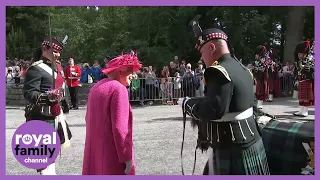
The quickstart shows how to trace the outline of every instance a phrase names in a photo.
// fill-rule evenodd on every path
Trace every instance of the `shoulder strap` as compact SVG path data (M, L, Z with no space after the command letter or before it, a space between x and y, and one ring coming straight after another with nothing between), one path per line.
M43 60L38 60L40 61L35 61L35 62L30 65L32 66L37 66L39 64L43 63Z
M41 67L40 68L42 69L52 76L52 68L47 65L47 64L40 62L42 63L39 63L33 66ZM57 76L57 74L55 71L54 73L54 78L58 77Z
M64 80L61 73L61 75L59 75L59 79L58 77L57 79L58 75L56 71L54 71L54 77L56 82L55 82L57 86L57 88L60 87L58 88L63 87L61 88L65 89L65 85ZM42 69L52 76L52 68L46 64L42 62L39 63L35 64L37 65L33 65L36 66Z
M228 73L224 67L220 65L215 65L211 66L208 68L212 68L216 69L221 72L228 81L231 81L231 79Z

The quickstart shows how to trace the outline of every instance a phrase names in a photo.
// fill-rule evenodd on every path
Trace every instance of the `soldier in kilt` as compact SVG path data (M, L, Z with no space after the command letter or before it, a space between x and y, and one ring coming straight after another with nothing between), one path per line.
M65 120L65 116L69 111L67 100L65 94L65 85L63 75L63 70L60 64L56 60L63 48L63 43L54 38L50 39L50 38L43 41L36 54L37 61L32 64L27 70L23 90L24 96L28 103L25 110L26 121L35 120L42 120L52 125L56 129L59 136L62 148L68 147L70 145L71 133L67 123ZM56 175L55 168L55 162L47 167L37 170L42 175Z
M266 72L265 70L267 80L266 89L266 97L267 97L266 101L272 102L273 101L274 91L275 71L275 63L272 59L271 56L273 52L273 51L271 48L267 54L265 64Z
M294 55L297 66L296 64L297 71L296 69L296 74L298 85L298 97L299 101L300 109L298 112L294 113L295 116L306 117L308 116L308 107L314 105L314 84L313 86L314 78L314 58L310 52L310 41L305 41L299 42L295 49Z
M230 175L269 175L268 165L263 143L256 122L253 117L254 96L252 87L253 83L253 77L249 69L236 59L234 55L233 50L227 36L222 30L214 28L208 29L202 31L197 21L191 22L196 39L196 49L202 54L202 58L207 67L204 75L206 86L206 96L198 98L187 98L179 99L178 104L182 104L183 112L192 117L192 123L194 127L198 126L198 136L197 147L204 151L209 150L208 167L207 165L208 172L203 174Z
M263 107L263 103L267 98L266 92L267 90L267 82L266 63L266 55L267 49L265 46L259 45L256 49L255 53L255 57L253 73L256 80L256 91L257 107L260 109L264 108Z

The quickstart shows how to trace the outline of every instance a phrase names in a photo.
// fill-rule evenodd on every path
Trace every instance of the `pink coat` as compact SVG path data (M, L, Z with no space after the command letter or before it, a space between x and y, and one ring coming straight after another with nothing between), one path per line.
M125 86L124 86L117 81L108 79L103 79L94 85L91 89L88 98L86 117L86 135L84 153L83 169L82 174L85 175L124 175L125 166L125 162L132 159L132 168L128 175L135 175L135 169L133 145L132 122L132 110L129 103L128 92Z

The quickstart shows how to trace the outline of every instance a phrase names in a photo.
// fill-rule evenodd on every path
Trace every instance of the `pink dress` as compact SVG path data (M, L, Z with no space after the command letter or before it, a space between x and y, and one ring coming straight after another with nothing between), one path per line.
M94 85L91 89L88 98L88 102L86 116L86 136L84 152L83 168L82 175L125 175L124 171L126 166L125 162L132 159L132 167L128 175L135 175L135 169L133 145L132 122L132 111L129 103L128 92L125 86L124 86L117 81L108 79L103 79Z

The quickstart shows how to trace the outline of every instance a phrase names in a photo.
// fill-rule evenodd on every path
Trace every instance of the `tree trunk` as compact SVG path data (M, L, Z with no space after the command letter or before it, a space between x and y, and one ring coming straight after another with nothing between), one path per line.
M289 9L287 21L286 26L286 32L284 48L284 62L294 62L294 56L293 56L295 48L297 43L303 39L304 22L306 14L306 8L304 7L293 7Z

